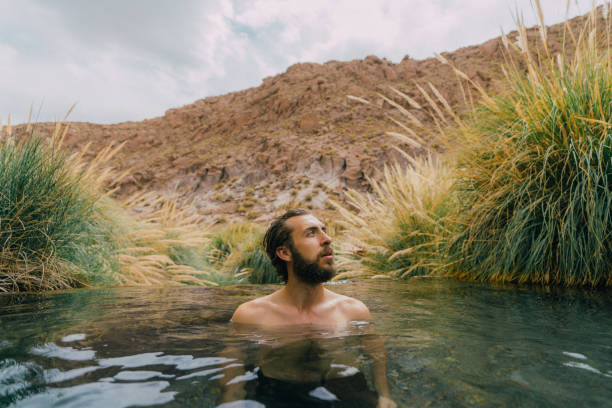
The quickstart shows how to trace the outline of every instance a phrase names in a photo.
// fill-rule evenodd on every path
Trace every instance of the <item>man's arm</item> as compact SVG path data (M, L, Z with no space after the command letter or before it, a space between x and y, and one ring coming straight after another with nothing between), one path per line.
M244 388L246 382L242 381L231 381L237 378L239 378L245 374L245 367L247 355L245 351L238 346L227 346L219 355L237 361L241 365L234 365L223 370L224 377L218 381L222 388L220 400L221 403L236 401L244 399L246 392ZM250 301L240 305L234 312L230 322L239 324L232 324L230 331L233 333L239 333L244 328L240 324L257 324L257 319L258 307L256 302Z
M223 376L218 382L221 387L220 403L222 403L242 400L246 397L245 382L234 382L228 385L227 383L232 381L235 378L245 374L246 352L237 346L227 346L220 354L220 356L234 360L241 365L236 364L223 370Z
M377 408L394 408L397 406L391 399L386 369L386 353L383 338L376 334L367 334L360 337L362 346L372 365L372 373L374 385L379 397ZM351 320L371 320L371 314L367 306L360 301L351 298L347 305L348 309L347 312Z
M379 397L377 408L381 408L386 407L393 408L397 406L391 399L390 391L387 377L386 356L386 351L382 337L376 334L367 334L360 337L362 346L372 365L372 374L374 385Z

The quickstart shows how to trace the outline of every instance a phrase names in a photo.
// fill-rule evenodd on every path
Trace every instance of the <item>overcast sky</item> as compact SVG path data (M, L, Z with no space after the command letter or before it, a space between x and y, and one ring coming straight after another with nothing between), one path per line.
M39 122L61 120L71 105L78 103L69 120L102 123L142 120L162 115L167 109L191 103L200 98L222 94L259 85L264 77L281 73L296 62L345 61L374 55L398 62L406 55L420 59L432 56L434 52L451 51L461 47L480 43L499 35L501 27L507 32L514 29L513 15L520 10L528 26L538 23L530 0L362 0L115 0L93 1L69 0L0 0L0 121L5 124L9 113L13 123L25 121L31 105ZM542 0L546 24L561 22L566 14L566 0ZM590 11L592 0L570 0L570 17Z

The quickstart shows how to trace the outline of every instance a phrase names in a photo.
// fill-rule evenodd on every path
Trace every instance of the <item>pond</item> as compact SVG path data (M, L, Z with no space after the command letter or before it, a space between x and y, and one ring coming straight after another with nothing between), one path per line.
M402 282L371 280L329 285L330 289L363 300L371 309L374 323L356 322L344 328L302 327L266 332L247 327L238 327L228 322L235 307L242 302L277 289L274 285L213 288L118 288L0 296L0 406L33 407L117 407L140 406L266 407L369 406L375 396L376 361L386 361L386 376L393 400L401 407L522 406L606 406L612 401L612 302L610 292L497 286L435 278L417 278ZM369 341L384 345L385 355L367 345Z

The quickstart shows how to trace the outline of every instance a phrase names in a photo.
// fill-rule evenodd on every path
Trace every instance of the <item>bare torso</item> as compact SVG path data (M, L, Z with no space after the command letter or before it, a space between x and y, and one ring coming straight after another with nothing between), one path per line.
M300 339L294 338L287 342L278 343L267 345L262 345L258 348L255 360L266 377L292 382L319 382L330 379L343 377L354 374L358 371L354 366L358 360L357 354L351 350L346 348L347 343L345 338L337 338L309 337Z
M324 325L343 325L353 320L367 320L371 317L368 308L360 301L331 291L321 287L321 292L312 303L300 306L285 288L271 294L243 304L235 311L232 321L239 323L255 324L268 327L305 324Z

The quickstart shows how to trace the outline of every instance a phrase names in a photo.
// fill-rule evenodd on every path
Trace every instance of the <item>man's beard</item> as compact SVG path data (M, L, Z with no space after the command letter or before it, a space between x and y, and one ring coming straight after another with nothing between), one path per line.
M325 267L320 266L319 263L323 253L319 253L315 261L311 262L306 261L299 253L298 251L293 248L289 248L292 255L294 273L299 280L307 284L317 284L329 281L336 273L336 267L332 264Z

